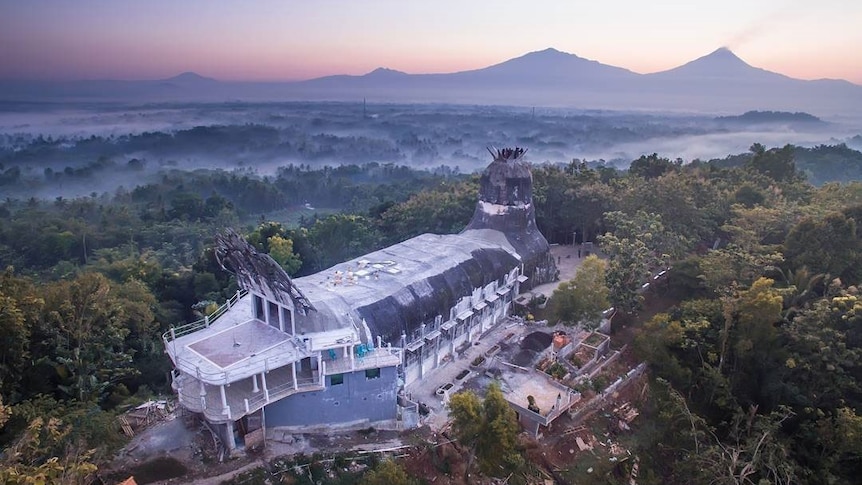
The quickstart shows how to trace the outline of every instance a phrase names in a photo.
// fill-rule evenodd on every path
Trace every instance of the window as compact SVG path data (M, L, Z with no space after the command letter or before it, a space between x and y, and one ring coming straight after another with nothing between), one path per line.
M340 385L344 383L344 374L335 374L330 376L330 386Z
M276 327L274 328L279 328L279 308L277 304L271 301L267 301L268 305L268 316L267 323L271 326Z
M365 370L365 373L366 379L375 379L380 377L381 373L380 368L376 368L374 369L369 369Z
M262 298L256 295L253 296L254 306L254 314L255 318L261 321L266 321L264 310L264 306Z

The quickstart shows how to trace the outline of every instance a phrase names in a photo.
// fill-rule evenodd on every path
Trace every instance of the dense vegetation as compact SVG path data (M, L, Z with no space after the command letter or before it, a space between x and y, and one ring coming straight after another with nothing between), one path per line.
M862 217L862 183L811 185L796 163L796 149L754 146L750 155L732 163L683 164L653 155L638 158L627 173L577 162L534 166L534 196L539 226L552 242L598 241L611 257L603 271L610 301L621 311L636 312L641 300L640 286L654 269L672 264L668 290L679 304L650 321L637 346L653 368L654 432L640 450L643 483L848 483L862 471L862 394L860 263L862 244L856 221ZM374 163L317 170L297 166L282 168L274 178L245 172L165 170L157 182L114 193L71 199L6 199L0 208L0 314L0 383L4 481L15 483L15 474L51 476L72 483L121 442L113 417L125 405L167 388L168 363L161 350L160 334L173 324L198 317L237 289L228 274L217 268L209 248L212 235L225 226L242 226L250 241L296 275L310 274L331 264L424 232L460 231L472 214L477 191L476 176L425 172ZM320 215L302 207L305 203L339 210ZM507 453L493 456L514 468L520 461ZM585 318L594 318L595 308L584 308Z
M717 117L716 120L725 122L748 123L775 123L779 122L792 123L823 123L821 119L808 113L802 112L764 111L758 111L749 111L737 116L727 116Z

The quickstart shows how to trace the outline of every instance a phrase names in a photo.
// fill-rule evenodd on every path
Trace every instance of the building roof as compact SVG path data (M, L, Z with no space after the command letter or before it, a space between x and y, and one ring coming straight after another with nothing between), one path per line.
M424 234L408 240L337 265L314 275L296 279L295 282L315 305L318 311L297 318L297 328L307 332L322 332L359 324L364 321L372 334L363 336L363 340L379 335L385 341L398 344L402 333L408 335L420 325L432 321L438 315L446 315L461 297L469 296L473 290L498 279L520 263L517 254L510 249L489 241L462 235L442 235Z

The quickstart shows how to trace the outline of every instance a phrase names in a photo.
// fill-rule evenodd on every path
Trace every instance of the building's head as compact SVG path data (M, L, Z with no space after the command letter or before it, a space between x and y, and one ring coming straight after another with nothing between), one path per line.
M549 255L549 246L547 241L539 231L535 221L535 209L532 199L532 175L529 165L525 159L526 149L517 148L489 149L494 159L481 175L479 197L473 217L463 232L465 236L495 240L501 237L520 255L525 267L525 273L531 277L530 287L554 280L557 275L556 265Z

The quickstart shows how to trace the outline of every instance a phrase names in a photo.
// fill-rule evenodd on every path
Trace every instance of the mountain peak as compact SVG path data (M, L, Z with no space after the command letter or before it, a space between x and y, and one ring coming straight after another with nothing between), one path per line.
M202 76L194 72L188 71L164 80L166 82L191 83L199 83L204 82L208 83L215 82L216 80L208 77Z
M364 76L382 77L383 76L398 76L407 75L404 72L384 67L378 67Z
M730 61L742 63L747 65L747 63L737 56L730 48L724 46L720 47L709 54L700 58L700 59L704 59L721 60L726 62Z
M768 77L780 75L751 66L726 47L720 47L712 52L680 66L669 70L653 74L662 77L672 76L681 78L696 79L747 79L752 80L756 78L763 79L764 75Z
M529 58L554 59L560 59L579 58L576 55L558 50L554 48L550 47L543 50L535 51L530 52L520 57L523 58Z

